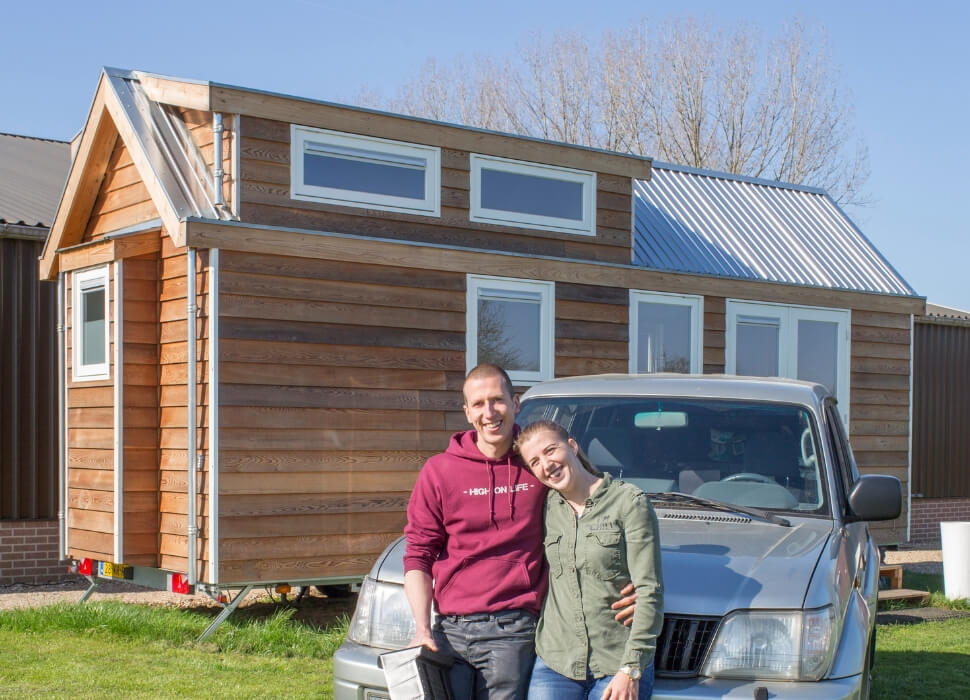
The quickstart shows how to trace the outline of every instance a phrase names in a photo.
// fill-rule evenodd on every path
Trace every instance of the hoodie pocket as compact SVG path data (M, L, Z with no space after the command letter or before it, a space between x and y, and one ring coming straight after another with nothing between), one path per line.
M436 595L441 609L446 610L458 609L477 610L487 610L520 596L534 595L525 565L519 561L494 558L468 558L455 570Z
M560 550L561 535L547 535L543 542L546 559L548 563L550 576L555 577L559 577L562 573L562 564Z

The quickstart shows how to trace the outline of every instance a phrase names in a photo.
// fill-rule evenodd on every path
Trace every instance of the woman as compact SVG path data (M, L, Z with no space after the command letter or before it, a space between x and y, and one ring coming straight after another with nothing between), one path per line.
M514 444L538 480L550 488L545 507L545 551L549 566L549 588L536 633L537 656L529 689L528 700L644 700L652 695L655 642L662 626L663 608L658 520L646 495L639 488L599 473L586 459L577 444L558 423L541 420L524 427ZM609 604L620 596L620 589L631 579L639 596L631 627L627 628L613 618Z

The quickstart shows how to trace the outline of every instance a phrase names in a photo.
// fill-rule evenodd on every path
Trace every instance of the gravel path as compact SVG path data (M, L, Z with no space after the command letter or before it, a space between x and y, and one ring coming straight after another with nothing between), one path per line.
M884 560L886 564L902 564L906 570L922 573L930 573L943 574L942 550L934 549L907 549L901 548L898 550L885 552Z

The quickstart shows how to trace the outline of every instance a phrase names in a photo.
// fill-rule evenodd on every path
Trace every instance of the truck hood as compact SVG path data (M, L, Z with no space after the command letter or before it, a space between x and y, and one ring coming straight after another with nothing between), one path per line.
M736 609L784 609L801 608L814 570L833 526L831 520L810 518L789 518L792 526L786 527L729 515L693 510L672 510L657 508L661 529L662 561L666 613L719 616Z

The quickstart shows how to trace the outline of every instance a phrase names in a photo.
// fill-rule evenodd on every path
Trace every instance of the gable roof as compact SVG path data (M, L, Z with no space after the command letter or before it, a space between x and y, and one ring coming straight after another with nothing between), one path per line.
M10 134L0 133L0 224L47 228L51 225L70 165L70 144L66 142Z
M654 162L651 181L635 181L634 265L663 270L842 290L917 297L917 293L883 257L825 191L818 189Z

